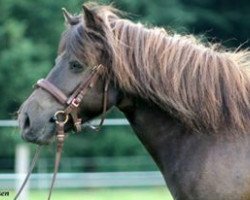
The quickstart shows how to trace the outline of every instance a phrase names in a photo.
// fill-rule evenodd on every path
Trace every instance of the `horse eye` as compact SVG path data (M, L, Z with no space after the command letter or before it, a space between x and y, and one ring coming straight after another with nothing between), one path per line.
M82 64L81 64L77 61L70 61L69 66L72 71L76 73L82 72L84 68Z

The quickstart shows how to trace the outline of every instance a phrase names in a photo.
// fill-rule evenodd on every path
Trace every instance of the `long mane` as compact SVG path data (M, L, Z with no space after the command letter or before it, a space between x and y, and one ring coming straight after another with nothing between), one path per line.
M214 45L204 44L191 35L183 36L176 34L172 34L161 28L149 28L139 23L134 23L128 20L120 18L116 13L113 8L109 7L97 6L96 10L98 15L102 20L102 26L109 49L112 53L112 64L111 69L117 83L125 92L140 96L154 102L161 108L171 113L191 128L198 131L206 129L211 132L218 132L224 127L233 128L237 131L246 132L250 125L250 74L249 70L250 64L250 53L248 50L242 51L217 50Z

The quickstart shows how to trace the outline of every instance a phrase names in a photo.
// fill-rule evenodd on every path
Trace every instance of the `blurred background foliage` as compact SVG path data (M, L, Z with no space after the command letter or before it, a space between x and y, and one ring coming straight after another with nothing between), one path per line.
M65 0L59 0L55 1L47 0L24 0L20 1L10 0L0 0L0 6L0 88L1 94L0 115L0 119L6 119L15 118L15 114L21 104L32 90L32 86L39 78L44 77L53 66L61 33L64 29L64 21L61 8L65 7L73 13L80 13L82 1L73 0L69 1ZM128 13L128 17L135 22L140 21L151 26L161 26L167 29L174 30L183 34L188 33L199 35L200 34L205 35L210 42L220 42L225 46L229 48L234 48L243 44L242 48L249 47L250 27L250 0L244 0L160 0L149 1L145 0L114 0L113 2L116 7ZM146 152L132 132L131 128L122 126L120 127L105 127L102 134L94 135L89 132L71 137L67 142L64 154L71 156L116 156L145 155ZM4 148L0 152L1 157L13 156L14 150L14 145L22 140L18 134L18 129L1 128L0 140L2 144L6 144L8 148ZM115 110L110 113L108 117L122 117L121 113ZM110 1L99 1L105 3L110 3ZM49 154L51 150L44 154Z

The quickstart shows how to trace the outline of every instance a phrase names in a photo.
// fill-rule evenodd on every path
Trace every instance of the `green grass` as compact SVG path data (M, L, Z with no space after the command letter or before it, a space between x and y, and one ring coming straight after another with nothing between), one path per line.
M170 194L166 188L164 187L145 187L141 188L109 188L95 189L69 190L65 190L55 189L52 195L52 200L73 200L71 199L78 200L136 200L140 199L147 200L173 200ZM46 190L33 190L35 191L31 191L29 200L42 200L47 199L48 191ZM13 192L11 192L9 197L0 197L1 200L9 200L13 199Z

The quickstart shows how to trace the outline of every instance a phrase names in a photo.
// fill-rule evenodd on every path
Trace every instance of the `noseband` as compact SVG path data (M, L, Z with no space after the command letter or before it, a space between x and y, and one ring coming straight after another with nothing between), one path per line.
M61 104L66 108L63 110L58 110L54 115L54 119L56 126L57 149L55 161L55 165L54 172L50 189L48 199L49 200L51 197L52 192L57 173L61 158L62 150L64 142L65 137L65 133L64 131L65 125L69 120L70 117L73 122L76 132L82 131L81 130L82 119L78 117L79 107L84 97L89 90L94 87L98 79L100 72L104 70L103 65L99 65L92 68L89 76L86 81L82 82L73 92L73 94L68 97L57 87L47 80L43 79L38 80L35 87L41 88L46 91L50 94ZM108 100L107 96L110 79L110 75L105 80L102 115L100 123L97 127L90 127L96 131L100 130L100 129L104 121L107 108L107 104ZM32 171L34 164L30 165L32 166L15 198L16 200L24 187ZM34 157L38 157L38 153L36 153Z

